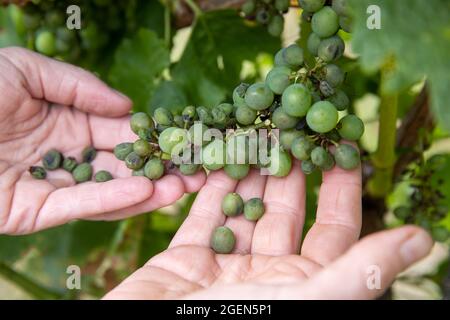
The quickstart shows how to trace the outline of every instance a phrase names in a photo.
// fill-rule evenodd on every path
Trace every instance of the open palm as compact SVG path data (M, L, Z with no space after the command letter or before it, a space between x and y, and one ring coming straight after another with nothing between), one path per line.
M256 170L239 183L229 178L222 172L214 172L208 177L206 185L201 189L189 215L166 251L156 256L107 295L105 299L172 299L176 298L215 299L280 299L373 298L382 294L398 272L427 253L431 246L431 239L416 227L406 227L392 231L387 231L367 238L355 245L358 239L361 225L361 177L359 169L349 172L336 168L324 174L319 199L316 220L300 247L305 216L305 179L297 162L287 178L280 178L260 176ZM254 197L262 197L266 207L266 213L257 223L248 221L242 216L226 218L221 211L221 201L225 194L233 191L239 193L245 200ZM208 247L212 231L219 225L226 225L234 231L237 240L233 255L216 254ZM380 287L373 288L367 285L368 266L377 265L382 272Z
M204 182L204 173L185 179L171 173L154 184L148 179L141 177L132 177L125 165L114 157L112 150L116 144L127 141L135 141L136 137L129 128L129 115L132 101L110 89L93 75L83 70L19 48L0 49L0 91L2 95L0 102L0 233L19 234L28 233L54 226L76 219L116 219L151 210L170 204L187 192L196 191ZM116 179L102 184L88 183L76 185L69 173L62 170L49 172L47 180L34 180L28 172L30 166L41 165L41 158L49 149L56 148L66 156L74 156L79 160L83 148L91 145L100 151L93 164L94 171L109 170Z

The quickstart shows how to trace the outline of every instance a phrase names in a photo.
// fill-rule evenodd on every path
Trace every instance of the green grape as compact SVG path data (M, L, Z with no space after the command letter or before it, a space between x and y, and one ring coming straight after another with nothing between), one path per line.
M272 123L278 128L282 130L295 128L295 127L299 120L299 118L288 115L283 109L284 108L278 108L273 112L272 117Z
M214 119L209 109L201 106L197 108L197 113L199 117L199 120L206 125L213 125L214 123Z
M135 141L133 145L133 151L138 155L141 157L145 158L151 155L153 151L153 147L152 146L149 142L145 140L140 139L136 141Z
M246 83L242 83L236 87L233 92L233 101L234 105L238 106L245 105L245 94L247 90L250 85Z
M216 139L210 143L202 148L202 162L205 168L211 171L219 170L223 168L226 160L226 146L223 140Z
M183 109L182 114L184 121L190 122L195 120L197 119L197 115L196 108L193 106L188 106Z
M250 165L246 164L225 164L224 169L225 173L231 178L237 180L241 180L245 178L248 174L250 169Z
M224 127L227 121L227 116L220 108L216 107L211 110L211 114L213 118L214 122L214 123L216 126L217 127Z
M265 7L260 7L256 12L256 21L261 24L265 25L266 24L270 21L271 17L271 15L267 10Z
M311 23L312 31L322 38L326 38L332 36L338 31L339 27L339 20L338 16L334 10L327 6L325 6L314 14L312 18Z
M130 152L126 157L124 161L125 161L126 166L130 169L134 170L138 170L142 168L143 167L145 163L143 158L142 158L134 152Z
M151 159L145 164L144 169L144 173L146 177L152 180L157 180L163 176L164 172L164 165L161 159L157 158L152 158L154 159Z
M245 125L249 125L253 124L256 119L257 115L256 111L244 105L237 107L235 116L238 123L245 126Z
M324 61L327 62L333 61L339 59L343 55L345 48L345 44L341 38L336 35L329 38L322 40L318 48L318 57Z
M288 63L284 61L283 54L284 49L280 49L275 55L274 60L274 66L277 67L290 67Z
M321 9L324 5L326 0L298 0L299 4L300 7L304 10L308 12L315 12Z
M283 91L281 102L282 106L282 110L287 114L293 117L302 117L306 115L308 111L311 106L312 98L310 93L308 89L302 84L292 84Z
M232 104L228 103L222 103L217 106L218 109L225 113L226 116L230 116L232 114L234 110L234 106Z
M103 170L102 170L96 173L94 178L96 182L100 183L102 182L106 182L114 179L110 172Z
M327 64L324 68L323 70L325 75L325 79L331 86L335 88L339 86L343 83L345 76L345 75L341 68L340 69L337 65L331 64Z
M95 159L97 155L97 151L94 147L90 146L87 147L82 150L82 162L85 162L90 163Z
M403 206L402 206L395 208L395 210L393 212L396 217L401 220L404 220L409 217L412 213L411 209L409 207Z
M337 89L334 94L326 99L326 100L330 102L335 106L338 111L343 111L347 109L349 105L349 99L348 97L343 90Z
M349 114L342 118L339 123L337 127L339 133L342 138L351 141L355 141L360 139L364 132L364 124L360 118L353 114Z
M173 116L171 112L165 108L159 107L161 108L157 108L154 112L154 118L156 122L157 123L166 126L171 126L173 122Z
M288 11L289 9L290 4L290 0L275 0L274 7L279 11L284 13Z
M291 150L292 145L296 138L303 137L305 132L294 129L289 129L287 130L281 130L280 133L279 138L281 146L286 150Z
M322 96L328 97L334 94L335 92L332 86L326 81L321 81L319 86L320 92L324 95Z
M133 152L133 143L122 143L117 145L116 145L114 149L114 155L115 155L117 159L124 161L127 156L132 152Z
M81 163L73 170L72 175L76 183L80 183L89 181L92 177L92 172L93 170L91 164L87 163Z
M255 83L248 88L245 94L245 102L247 106L255 110L262 110L266 109L271 106L274 99L274 95L272 91L263 83Z
M243 12L245 16L248 16L254 13L256 9L256 1L254 0L247 0L241 7L241 11Z
M138 113L133 114L130 121L130 126L131 128L134 133L139 134L139 130L144 129L150 129L154 128L154 124L152 120L147 114L142 112L138 112Z
M144 169L145 168L140 168L142 169L134 170L132 172L132 176L145 176Z
M332 8L337 14L341 16L345 16L349 14L349 10L347 2L347 0L333 0L332 3Z
M330 102L326 101L317 102L311 107L306 116L306 120L309 127L313 130L319 133L325 133L330 131L335 128L338 121L338 112L336 108Z
M252 221L256 221L260 219L264 214L265 210L263 201L261 199L257 198L253 198L244 203L244 215L247 220Z
M234 235L232 231L227 227L223 226L221 227L217 227L212 234L210 241L210 245L213 250L217 253L222 254L227 254L232 252L235 245L236 240Z
M237 216L243 212L244 204L244 202L242 198L239 194L232 192L234 193L229 193L223 198L221 206L224 214L229 217Z
M180 115L174 115L173 118L173 123L177 126L183 128L185 124L183 117Z
M187 130L175 127L170 127L161 132L158 140L158 144L162 151L168 154L178 154L188 145L189 141Z
M147 141L151 141L155 142L155 138L156 139L152 134L154 129L140 129L137 134L140 139Z
M51 150L50 150L44 155L42 159L43 167L47 170L54 170L59 169L63 162L63 155L58 151L54 149L53 149Z
M318 52L318 48L320 44L321 40L321 38L316 34L312 32L311 32L308 38L307 43L307 47L309 52L315 56L317 56Z
M434 240L440 242L445 242L450 236L450 231L446 228L443 226L433 226L431 230L431 234Z
M334 165L334 161L333 158L329 152L322 147L320 146L314 148L311 152L311 160L314 165L320 168L324 171L330 170Z
M353 23L351 18L346 16L340 16L339 19L339 24L342 30L343 30L348 33L351 33L352 31L352 23Z
M36 48L37 51L46 55L51 56L55 54L56 52L56 40L55 35L51 32L47 30L40 30L42 31L38 31L36 38L35 44Z
M200 170L201 166L200 164L181 164L179 168L180 171L183 175L188 176L194 175L196 173Z
M360 159L358 151L353 146L346 144L340 144L336 149L334 156L336 163L340 168L348 170L351 170L357 167L358 167L359 163L360 163Z
M301 162L301 169L303 173L307 175L311 174L315 171L316 167L312 162L311 160L305 160Z
M283 16L279 15L274 15L269 21L267 29L269 34L275 37L279 37L282 33L284 28L284 20Z
M313 142L309 137L305 136L302 136L295 139L292 144L291 151L292 154L296 159L301 160L307 160L310 158L312 150L313 150L315 146Z
M285 89L290 85L291 81L290 77L291 71L288 67L284 66L280 66L282 67L275 67L267 74L266 81L267 86L276 94L282 94Z
M207 126L200 122L195 122L189 129L188 135L189 137L189 142L196 146L203 146L210 142L204 139L206 138L204 137L205 133L209 128Z
M279 147L273 147L270 152L270 165L268 168L270 174L276 177L283 177L287 176L290 172L292 167L292 159L290 153L283 150Z
M293 68L297 68L303 64L304 60L303 49L301 48L296 44L293 44L283 49L285 50L282 51L282 56L284 61L290 66Z

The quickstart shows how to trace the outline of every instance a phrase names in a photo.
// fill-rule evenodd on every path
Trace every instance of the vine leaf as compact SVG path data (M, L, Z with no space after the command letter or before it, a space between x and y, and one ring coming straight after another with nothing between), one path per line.
M439 120L446 129L450 129L450 113L448 107L450 96L448 73L450 66L450 61L448 57L450 50L450 27L449 22L450 2L446 0L410 0L406 6L403 1L376 0L351 0L351 6L354 12L354 28L352 45L355 52L360 54L362 67L367 71L372 72L380 69L388 59L394 58L395 68L390 78L384 85L382 89L387 93L397 92L426 77L430 86L432 108L435 118ZM369 15L366 11L369 5L376 5L380 7L381 17L381 29L371 30L367 28L366 21Z
M242 64L245 60L255 61L258 54L264 52L273 54L280 47L280 40L269 35L262 27L247 23L232 10L221 10L217 11L206 12L199 16L194 26L188 43L178 63L174 66L172 74L173 80L183 88L188 98L189 103L198 105L213 106L223 101L230 96L235 86L239 84Z
M170 66L170 58L169 53L162 40L158 38L155 32L145 29L140 29L132 39L124 39L118 48L115 54L114 61L109 74L109 81L114 87L129 96L134 101L134 110L146 110L156 86L160 80L162 72Z

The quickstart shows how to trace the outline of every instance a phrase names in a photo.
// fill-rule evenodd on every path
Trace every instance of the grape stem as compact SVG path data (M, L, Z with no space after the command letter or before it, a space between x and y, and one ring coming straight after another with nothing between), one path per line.
M380 108L379 129L378 138L378 146L376 151L370 156L375 170L374 174L368 183L368 192L374 197L385 197L390 191L392 187L393 171L396 160L395 150L396 140L396 127L398 103L398 93L388 94L381 89L380 95L381 99ZM381 70L381 88L383 88L383 84L387 81L391 74L394 67L394 61L389 60Z
M196 1L190 0L185 0L185 2L193 12L194 14L197 18L203 14L202 10L200 8L195 2Z

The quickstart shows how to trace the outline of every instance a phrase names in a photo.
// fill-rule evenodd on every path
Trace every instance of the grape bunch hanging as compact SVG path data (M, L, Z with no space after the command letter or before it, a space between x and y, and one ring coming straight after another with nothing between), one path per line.
M134 16L136 1L119 1L113 2L109 0L76 0L72 1L64 0L57 1L53 0L33 0L20 7L11 7L10 14L17 30L22 30L25 34L28 47L48 56L55 57L71 62L79 61L82 57L97 57L100 52L115 45L120 38L127 32L135 28L135 20ZM70 30L66 25L69 15L65 12L70 5L77 5L81 11L81 29Z
M267 26L267 30L272 36L279 37L283 31L284 25L284 21L283 14L289 10L290 0L247 0L241 7L242 14L249 20L255 20L260 24Z

